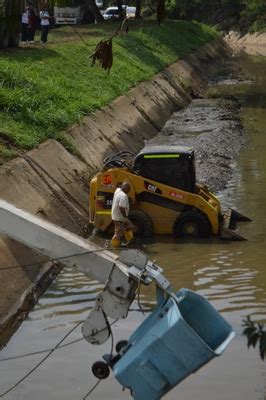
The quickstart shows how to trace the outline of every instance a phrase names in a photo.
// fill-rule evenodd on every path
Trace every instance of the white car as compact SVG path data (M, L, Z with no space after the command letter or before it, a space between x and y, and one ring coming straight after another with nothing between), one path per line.
M136 12L136 7L134 7L128 6L126 9L126 14L127 18L135 18Z
M110 19L114 20L118 20L119 18L119 16L118 7L108 7L102 14L104 19L106 20L110 20ZM123 9L126 9L127 7L128 6L122 5Z
M103 0L95 0L95 2L98 8L101 9L102 9L103 5Z
M115 19L119 19L119 16L118 7L108 7L103 13L103 15L102 13L104 19L106 20Z

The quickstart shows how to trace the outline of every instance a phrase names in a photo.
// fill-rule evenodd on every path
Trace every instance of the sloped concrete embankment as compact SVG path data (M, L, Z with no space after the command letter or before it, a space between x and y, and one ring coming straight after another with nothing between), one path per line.
M232 49L237 52L242 51L248 54L253 55L257 55L266 56L266 32L262 33L258 33L242 35L237 32L229 32L229 34L225 36L225 40Z
M5 164L0 170L0 198L32 213L40 216L80 235L86 236L88 232L88 185L89 177L95 170L100 168L103 157L111 153L126 149L133 152L139 151L143 146L145 141L155 136L162 128L173 112L185 106L195 97L199 96L206 85L206 77L215 73L217 67L228 55L229 49L222 40L207 44L186 58L166 68L147 82L143 82L125 95L118 98L105 108L85 117L82 122L70 128L66 133L81 157L70 154L60 143L50 139L34 150ZM0 270L0 346L4 343L26 314L30 306L44 290L58 270L47 263L32 267ZM6 267L42 262L43 258L29 249L8 239L0 238L0 265Z

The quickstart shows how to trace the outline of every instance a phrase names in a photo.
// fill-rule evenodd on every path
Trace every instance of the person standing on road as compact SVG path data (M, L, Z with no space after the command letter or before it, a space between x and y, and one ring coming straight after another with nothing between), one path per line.
M40 15L41 27L42 32L41 35L41 43L46 43L47 41L47 36L48 36L50 21L49 23L50 17L46 4L44 4L40 12L39 17Z
M112 238L112 245L118 247L120 244L124 234L125 230L132 230L134 225L130 222L128 218L129 212L129 200L127 195L130 191L131 187L128 182L123 182L121 189L117 188L114 195L113 199L112 208L112 214L111 212L113 223L114 221L115 230L114 234Z

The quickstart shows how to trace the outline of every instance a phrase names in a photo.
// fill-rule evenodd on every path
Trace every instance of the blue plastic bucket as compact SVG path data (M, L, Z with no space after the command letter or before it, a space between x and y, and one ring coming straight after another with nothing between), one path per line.
M176 294L176 299L170 298L158 306L134 333L129 339L128 345L119 361L113 367L115 376L122 386L130 389L135 400L155 400L159 399L185 378L215 357L220 355L231 341L235 334L230 326L205 298L187 289L182 289Z

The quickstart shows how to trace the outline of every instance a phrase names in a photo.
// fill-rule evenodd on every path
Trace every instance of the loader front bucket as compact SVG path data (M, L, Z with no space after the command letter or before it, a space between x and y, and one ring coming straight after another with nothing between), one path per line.
M223 214L223 222L222 220L220 235L222 239L229 240L234 240L243 241L248 239L244 237L237 232L235 230L237 226L237 222L248 221L252 221L250 218L230 208Z

